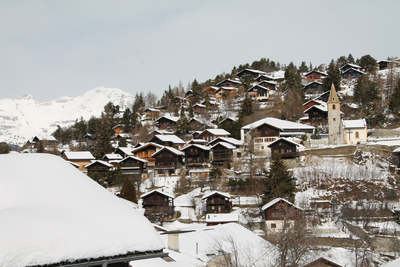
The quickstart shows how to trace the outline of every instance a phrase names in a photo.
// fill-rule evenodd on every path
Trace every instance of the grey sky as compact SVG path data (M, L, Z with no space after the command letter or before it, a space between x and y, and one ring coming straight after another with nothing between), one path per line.
M133 1L116 0L110 1L77 1L73 0L45 1L27 1L0 0L0 98L16 98L28 92L38 101L48 101L64 96L76 97L98 86L117 88L131 93L152 91L160 97L169 84L176 86L181 80L185 87L195 79L202 82L223 72L230 72L233 67L265 57L288 65L292 60L297 66L303 61L318 65L350 53L356 58L369 54L377 60L385 59L389 56L399 56L399 28L398 13L400 9L400 1L339 1L308 0L254 1Z

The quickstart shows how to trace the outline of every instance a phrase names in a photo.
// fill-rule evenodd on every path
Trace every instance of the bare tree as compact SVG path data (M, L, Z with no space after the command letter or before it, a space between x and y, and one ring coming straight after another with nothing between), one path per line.
M151 125L147 123L144 123L140 129L140 130L138 134L138 142L148 142L150 139L150 133Z
M150 91L146 94L145 99L145 106L148 108L155 107L158 100L157 94L156 96L154 93Z

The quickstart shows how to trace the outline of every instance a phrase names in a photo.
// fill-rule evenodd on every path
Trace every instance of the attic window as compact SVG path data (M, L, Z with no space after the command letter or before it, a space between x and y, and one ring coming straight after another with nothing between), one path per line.
M333 104L332 107L332 109L335 109L335 104ZM333 99L334 101L334 98Z

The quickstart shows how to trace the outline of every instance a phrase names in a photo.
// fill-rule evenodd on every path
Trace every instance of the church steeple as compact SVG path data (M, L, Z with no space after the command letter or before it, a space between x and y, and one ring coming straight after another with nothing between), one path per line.
M329 140L329 144L341 144L341 130L340 109L340 103L334 86L332 82L332 84L330 94L329 96L327 106L328 104L328 120Z

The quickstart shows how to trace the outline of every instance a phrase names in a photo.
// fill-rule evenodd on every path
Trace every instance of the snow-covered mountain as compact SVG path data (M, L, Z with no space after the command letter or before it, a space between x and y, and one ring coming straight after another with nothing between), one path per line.
M120 106L121 110L131 106L134 101L134 96L119 89L99 87L89 91L82 95L75 98L67 97L62 97L58 99L42 103L35 101L31 95L27 94L23 95L17 99L4 99L0 100L0 142L4 141L8 143L21 145L36 135L43 136L49 136L56 128L58 124L62 127L71 125L82 116L86 121L92 116L99 116L105 105L110 101L114 104Z

